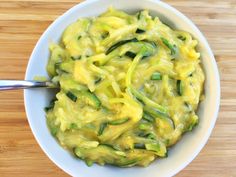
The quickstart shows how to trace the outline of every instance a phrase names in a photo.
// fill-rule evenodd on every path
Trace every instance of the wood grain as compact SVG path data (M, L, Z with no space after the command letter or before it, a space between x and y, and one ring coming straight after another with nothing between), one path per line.
M221 107L218 120L210 139L205 147L193 162L177 175L177 177L236 177L236 75L236 0L227 0L223 1L219 0L177 0L166 0L164 1L172 5L192 19L204 34L208 40L215 54L221 77ZM27 63L32 50L38 39L49 24L68 9L81 1L79 0L15 0L0 0L0 79L23 79ZM24 108L22 91L9 91L0 93L0 176L46 176L68 176L51 162L42 151L39 147L32 134L27 121Z

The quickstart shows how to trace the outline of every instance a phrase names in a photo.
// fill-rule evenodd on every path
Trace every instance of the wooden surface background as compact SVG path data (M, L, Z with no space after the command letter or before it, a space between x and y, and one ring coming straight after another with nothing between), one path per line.
M236 177L236 0L197 0L164 0L185 14L194 21L207 38L213 50L220 70L222 95L219 117L213 132L207 144L201 152L193 162L177 175L177 177ZM60 15L68 9L81 1L77 0L0 0L0 79L23 79L29 57L33 48L43 31ZM39 147L32 134L26 118L23 102L23 91L8 91L6 92L0 92L0 176L16 176L20 177L31 176L69 176L51 162Z

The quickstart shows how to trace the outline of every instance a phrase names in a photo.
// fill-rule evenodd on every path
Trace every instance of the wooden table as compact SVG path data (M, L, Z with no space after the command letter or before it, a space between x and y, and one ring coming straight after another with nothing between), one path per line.
M218 120L215 127L212 135L207 144L195 160L181 172L176 177L236 177L236 0L197 0L166 0L166 2L172 5L181 11L194 21L205 35L209 42L215 54L221 76L221 86L222 92L221 107ZM79 2L81 0L40 0L0 0L0 79L23 79L27 63L32 50L38 39L45 29L60 15L68 9ZM42 176L69 176L51 162L39 147L32 134L27 121L24 108L22 91L9 91L0 93L0 176Z

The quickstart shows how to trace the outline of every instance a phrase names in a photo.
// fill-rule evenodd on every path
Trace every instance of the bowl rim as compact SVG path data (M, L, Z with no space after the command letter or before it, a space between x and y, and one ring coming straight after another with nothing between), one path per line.
M203 34L195 24L187 17L182 13L170 5L166 3L159 0L148 0L155 3L156 3L163 8L166 8L174 12L176 15L181 17L181 19L190 25L192 29L194 29L199 35L204 44L204 49L205 47L207 51L210 56L211 59L215 59L212 62L213 68L212 68L215 75L216 85L216 102L214 106L215 110L213 118L212 117L213 122L212 122L203 139L201 145L198 146L194 152L194 154L180 166L173 171L175 172L171 174L171 177L175 175L185 168L189 163L191 163L200 152L203 148L209 139L218 117L219 110L220 104L220 96L221 92L220 83L220 77L215 58L211 49L208 42ZM30 77L29 74L29 70L32 66L32 59L36 52L36 50L40 45L40 44L50 31L54 29L54 25L55 27L59 22L64 20L68 15L79 7L82 8L87 5L92 4L100 0L90 0L88 1L84 1L78 4L77 4L69 9L64 13L55 19L47 28L43 33L37 42L35 46L29 59L27 67L25 76L25 80L26 80ZM24 103L27 119L34 137L41 148L48 158L61 169L68 174L73 175L74 173L69 169L64 168L63 166L54 159L46 149L44 144L40 142L40 140L36 130L34 129L32 120L31 119L29 113L29 105L28 107L29 102L26 98L27 96L27 92L28 91L24 90Z

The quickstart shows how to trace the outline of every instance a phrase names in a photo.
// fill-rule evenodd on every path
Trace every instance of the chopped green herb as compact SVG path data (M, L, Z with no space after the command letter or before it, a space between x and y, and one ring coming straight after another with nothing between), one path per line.
M77 96L75 96L72 92L68 91L66 94L66 96L72 100L72 101L76 102L77 100Z
M161 74L158 72L156 72L152 74L151 79L152 80L161 80L162 78Z

